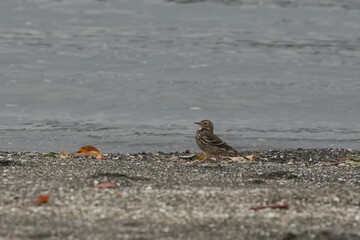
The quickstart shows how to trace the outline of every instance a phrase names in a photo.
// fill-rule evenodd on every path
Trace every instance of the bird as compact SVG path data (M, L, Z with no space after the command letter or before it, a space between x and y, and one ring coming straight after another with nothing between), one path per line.
M241 154L221 139L216 135L214 133L214 127L213 123L209 120L203 120L199 122L193 122L196 124L200 125L201 128L196 132L196 141L198 146L201 150L205 152L206 158L205 156L205 160L209 160L213 155L218 161L218 158L221 154L226 153L230 153L238 155L245 158L245 159L249 160L249 159Z

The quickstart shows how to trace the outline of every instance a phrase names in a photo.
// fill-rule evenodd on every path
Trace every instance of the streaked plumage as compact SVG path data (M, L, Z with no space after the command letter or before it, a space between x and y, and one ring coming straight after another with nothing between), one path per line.
M213 128L213 123L209 120L203 120L199 122L195 122L195 124L197 124L201 126L201 130L200 128L196 133L196 140L197 144L201 150L202 150L206 153L206 157L207 159L211 157L211 156L215 156L220 155L226 153L231 153L242 156L242 155L213 133L214 127Z

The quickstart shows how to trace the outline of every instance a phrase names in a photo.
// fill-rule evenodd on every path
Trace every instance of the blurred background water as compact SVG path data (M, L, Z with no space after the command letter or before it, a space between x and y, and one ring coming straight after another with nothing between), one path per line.
M177 151L198 151L193 137L197 128L193 121L209 119L215 123L215 132L238 150L261 148L285 148L340 147L360 149L360 2L356 0L220 0L214 1L168 0L3 0L0 4L0 150L55 152L64 151L72 152L84 145L91 144L106 152Z

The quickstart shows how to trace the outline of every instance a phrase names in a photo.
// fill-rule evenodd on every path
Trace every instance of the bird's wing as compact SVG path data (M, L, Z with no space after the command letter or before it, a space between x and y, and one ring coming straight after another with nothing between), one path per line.
M225 142L217 136L214 134L210 132L208 132L204 134L204 140L209 144L216 147L224 150L225 151L237 153L237 151L230 146Z
M244 158L248 160L250 160L249 158L243 155L236 150L230 146L216 135L210 132L206 132L203 136L204 142L205 140L208 144L223 150L224 152L233 153L239 155Z

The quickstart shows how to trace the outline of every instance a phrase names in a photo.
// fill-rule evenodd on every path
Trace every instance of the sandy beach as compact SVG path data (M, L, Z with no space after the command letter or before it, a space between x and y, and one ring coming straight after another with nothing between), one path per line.
M187 239L360 239L360 165L356 158L359 152L345 149L297 149L295 150L269 150L259 152L255 160L249 163L224 161L219 164L213 163L200 164L196 161L188 161L178 158L185 153L163 153L109 154L100 160L82 157L60 158L57 154L0 152L0 170L1 176L0 193L0 239ZM49 197L48 203L36 204L38 195L45 195ZM104 184L112 183L115 188L98 188ZM268 207L254 211L254 207ZM289 208L278 209L281 205Z
M360 0L154 0L80 0L76 1L34 0L0 1L0 240L77 239L101 240L128 239L146 240L201 239L259 239L306 240L311 239L360 240L360 151L347 149L360 149L359 71L360 61ZM179 157L199 151L194 137L198 127L193 122L209 118L215 125L215 133L234 148L248 155L261 147L253 162L229 161L203 163ZM101 159L71 156L63 159L57 152L69 152L88 144L94 145L107 155Z

